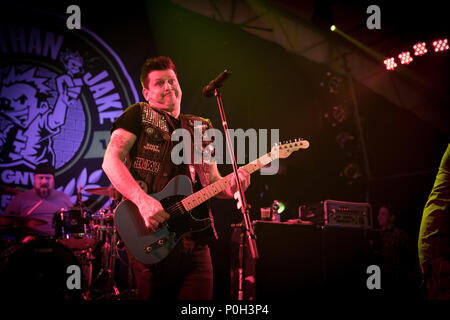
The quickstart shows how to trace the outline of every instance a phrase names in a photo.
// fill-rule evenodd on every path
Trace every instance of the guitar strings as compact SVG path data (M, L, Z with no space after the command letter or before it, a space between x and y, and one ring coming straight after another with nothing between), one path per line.
M181 202L177 202L166 209L166 212L170 214L172 214L179 210L179 211L183 212L184 211L184 207ZM229 180L227 179L225 179L224 183L227 184L229 183Z
M179 211L183 213L185 210L184 206L183 205L180 200L180 202L177 202L166 209L165 209L167 213L172 214L176 213L176 211ZM225 177L222 182L226 185L230 185L230 181L229 177ZM257 165L255 164L251 164L255 167L257 167ZM217 183L219 183L220 180L216 182ZM214 188L213 191L215 192ZM213 183L212 185L214 185Z
M178 210L183 211L182 208L181 203L179 202L176 203L166 209L166 212L170 214L172 214L176 212Z

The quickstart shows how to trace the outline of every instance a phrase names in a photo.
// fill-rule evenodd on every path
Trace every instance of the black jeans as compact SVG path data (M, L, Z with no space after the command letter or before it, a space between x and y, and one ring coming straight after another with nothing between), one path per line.
M206 244L200 244L195 242L189 234L184 236L169 255L158 264L149 266L141 263L128 254L134 276L137 293L136 298L140 300L169 299L174 300L211 300L213 291L213 271L209 248Z

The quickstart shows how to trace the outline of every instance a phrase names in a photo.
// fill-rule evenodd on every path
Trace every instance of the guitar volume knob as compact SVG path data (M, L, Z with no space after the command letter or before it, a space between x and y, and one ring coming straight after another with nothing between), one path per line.
M152 247L150 246L146 246L144 249L145 253L149 254L152 250Z

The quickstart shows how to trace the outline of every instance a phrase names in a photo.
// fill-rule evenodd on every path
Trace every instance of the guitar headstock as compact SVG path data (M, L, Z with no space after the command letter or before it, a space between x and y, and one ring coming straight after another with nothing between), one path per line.
M291 153L300 149L307 149L309 146L309 142L306 140L304 140L301 138L297 139L291 140L288 141L284 141L283 143L278 143L273 146L271 150L271 154L277 154L278 152L278 158L285 158L289 157Z

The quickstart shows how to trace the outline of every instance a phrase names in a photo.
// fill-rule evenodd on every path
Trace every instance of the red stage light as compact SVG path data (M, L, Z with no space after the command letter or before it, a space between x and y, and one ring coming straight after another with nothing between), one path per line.
M428 52L427 51L425 42L420 42L422 43L418 43L413 46L414 50L415 50L414 55L419 56L423 55Z
M448 40L449 39L441 39L433 42L433 45L435 49L435 52L444 51L449 49Z
M386 65L386 69L389 70L394 70L397 66L396 62L395 64L395 59L393 58L389 58L384 60L384 64Z
M403 52L398 56L400 60L401 64L409 64L412 60L413 62L413 60L410 55L410 53L408 50L407 52Z
M447 38L443 39L438 39L432 43L435 52L440 52L444 51L449 50L450 47ZM425 42L417 42L413 47L415 56L422 56L428 52ZM401 64L408 64L414 60L411 56L410 51L401 52L398 57ZM387 70L394 70L398 66L394 59L397 59L392 57L384 60L385 65Z

